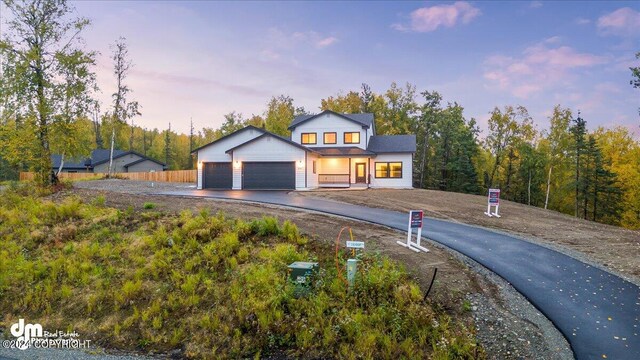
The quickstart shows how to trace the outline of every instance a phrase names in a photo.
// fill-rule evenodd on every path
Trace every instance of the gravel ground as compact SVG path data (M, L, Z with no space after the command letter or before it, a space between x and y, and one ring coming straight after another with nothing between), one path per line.
M434 247L448 252L477 274L480 291L470 291L464 295L471 306L471 312L476 328L478 340L485 349L490 359L573 359L573 354L566 340L547 318L543 315L507 282L479 264L463 255L433 242L427 241ZM76 182L74 187L82 189L115 192L140 195L141 194L151 195L155 193L196 187L192 184L176 183L154 183L124 180L103 180L99 181ZM413 260L405 255L395 254L399 259L406 262L411 269ZM439 274L436 284L444 280ZM394 253L384 252L394 257ZM446 283L440 285L447 287Z

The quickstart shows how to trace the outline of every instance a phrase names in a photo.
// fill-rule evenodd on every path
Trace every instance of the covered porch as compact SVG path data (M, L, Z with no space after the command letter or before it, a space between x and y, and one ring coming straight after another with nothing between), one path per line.
M370 157L322 157L317 160L317 166L318 186L322 188L341 188L360 187L367 188L370 183Z

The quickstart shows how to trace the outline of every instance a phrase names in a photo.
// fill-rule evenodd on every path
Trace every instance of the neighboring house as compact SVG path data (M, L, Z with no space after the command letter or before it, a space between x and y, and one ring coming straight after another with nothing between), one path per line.
M415 135L376 136L373 114L341 114L328 110L316 115L297 116L290 125L291 140L253 126L248 126L235 132L194 150L198 159L197 189L295 189L299 190L331 187L412 188L412 161L416 146Z
M124 151L114 149L113 158L112 172L118 173L125 172L137 172L164 171L166 168L165 164L133 151ZM79 160L69 159L64 160L62 171L71 173L76 172L108 173L110 158L110 149L98 149L93 150L89 158ZM56 171L59 169L61 161L61 155L52 155L52 168Z

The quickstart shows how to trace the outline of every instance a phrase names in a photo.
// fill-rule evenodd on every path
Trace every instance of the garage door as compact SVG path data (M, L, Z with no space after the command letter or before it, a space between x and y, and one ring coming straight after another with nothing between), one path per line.
M204 163L203 166L204 183L203 187L210 189L232 189L232 170L231 163L226 162L224 163Z
M295 189L295 162L243 162L243 189L257 189L280 190L291 190Z

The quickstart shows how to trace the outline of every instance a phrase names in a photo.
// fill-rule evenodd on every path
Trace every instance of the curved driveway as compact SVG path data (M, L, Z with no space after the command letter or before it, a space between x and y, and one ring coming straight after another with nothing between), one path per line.
M509 235L474 226L461 224L425 217L423 232L424 236L468 256L508 281L548 318L552 321L568 340L577 359L622 359L635 360L640 359L640 288L617 276L555 251ZM291 195L285 192L267 191L221 191L187 190L168 192L163 194L230 199L268 203L311 210L333 214L382 225L403 231L407 228L408 214L392 211L349 204L323 199Z

